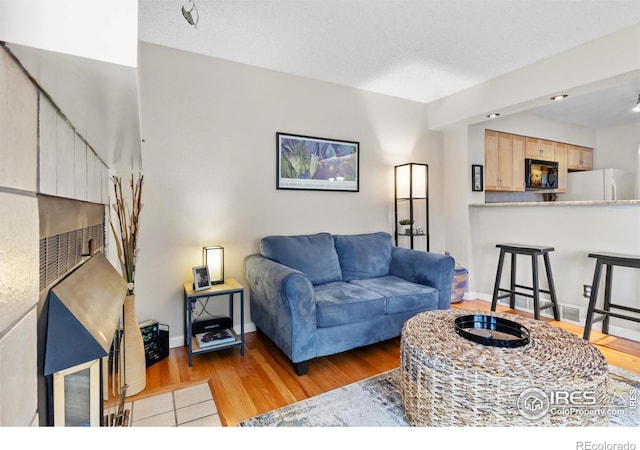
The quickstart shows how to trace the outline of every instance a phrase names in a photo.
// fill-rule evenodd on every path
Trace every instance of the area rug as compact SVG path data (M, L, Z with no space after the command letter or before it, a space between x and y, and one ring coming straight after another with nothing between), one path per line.
M237 425L244 427L406 427L410 426L404 414L400 391L400 376L399 369L395 369L375 376L275 410L267 412L241 422ZM640 389L640 375L609 365L609 389L611 396L611 406L625 409L624 414L609 417L609 426L640 426L640 408L629 406L629 401L633 405L633 397Z

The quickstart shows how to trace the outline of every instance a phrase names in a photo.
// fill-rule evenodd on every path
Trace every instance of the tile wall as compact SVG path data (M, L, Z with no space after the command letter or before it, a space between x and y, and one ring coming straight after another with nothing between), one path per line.
M0 344L0 426L30 426L38 424L37 401L37 309L39 294L39 231L38 208L36 196L37 168L37 113L38 91L7 52L0 48L0 110Z
M38 366L38 333L42 304L39 290L40 246L39 194L100 204L108 204L108 167L97 156L89 144L77 134L73 126L40 88L33 83L20 64L5 47L0 45L0 375L0 426L38 426L44 422L42 411L46 402L39 375L42 371Z

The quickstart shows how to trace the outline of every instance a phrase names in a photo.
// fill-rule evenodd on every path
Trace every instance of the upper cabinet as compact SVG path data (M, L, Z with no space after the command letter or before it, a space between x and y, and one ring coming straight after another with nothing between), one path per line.
M567 192L567 175L569 171L592 169L592 149L554 141L512 134L491 130L485 130L485 191L525 191L525 158L558 162L558 188L550 192Z
M485 130L485 190L490 191L524 191L524 149L523 142L516 139L517 137L511 134L498 132L490 130Z
M554 161L554 142L547 140L531 137L526 137L526 158L541 160Z
M513 163L513 191L525 191L525 167L526 141L526 137L518 135L512 135Z
M593 170L593 149L585 147L568 144L567 147L567 152L568 170L570 171Z
M554 144L554 159L558 164L558 187L554 192L566 192L567 184L568 163L567 158L567 150L568 144L564 143L556 142Z
M500 176L499 172L500 166L498 148L498 133L490 130L485 130L485 189L488 191L495 191L499 190L500 180Z

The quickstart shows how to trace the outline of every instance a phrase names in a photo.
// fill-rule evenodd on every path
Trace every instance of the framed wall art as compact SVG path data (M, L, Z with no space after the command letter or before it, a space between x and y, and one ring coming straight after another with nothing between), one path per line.
M483 191L484 182L483 181L483 165L472 165L472 180L471 178L472 186L472 191Z
M277 160L277 176L276 189L282 189L359 192L359 142L330 139L276 132Z

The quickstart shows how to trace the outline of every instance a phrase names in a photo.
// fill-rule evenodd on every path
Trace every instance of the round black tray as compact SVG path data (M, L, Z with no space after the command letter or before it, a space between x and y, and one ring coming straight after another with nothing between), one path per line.
M524 346L529 342L530 334L527 328L515 322L503 318L486 315L467 315L456 318L454 322L455 330L459 335L474 342L489 346L514 348Z

